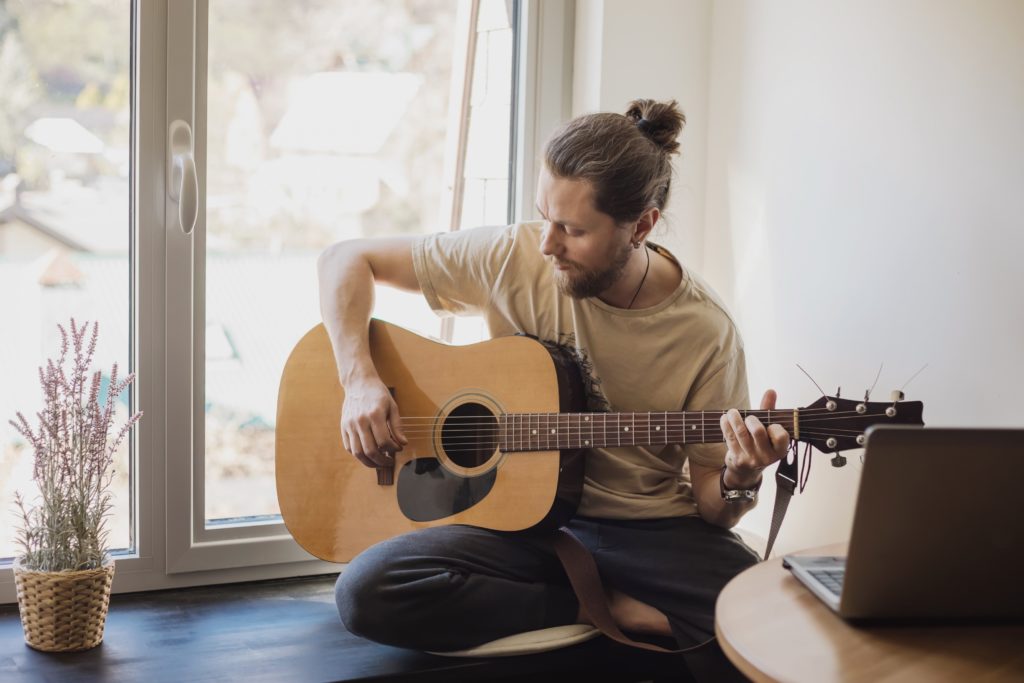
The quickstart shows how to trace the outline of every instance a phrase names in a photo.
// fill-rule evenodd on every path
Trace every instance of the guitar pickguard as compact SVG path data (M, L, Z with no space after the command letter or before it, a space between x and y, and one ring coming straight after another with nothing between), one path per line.
M432 456L409 460L398 472L396 491L398 505L402 513L411 521L428 522L445 518L470 508L485 498L492 489L496 479L497 469L493 468L482 474L471 477L459 475L442 466L441 462Z

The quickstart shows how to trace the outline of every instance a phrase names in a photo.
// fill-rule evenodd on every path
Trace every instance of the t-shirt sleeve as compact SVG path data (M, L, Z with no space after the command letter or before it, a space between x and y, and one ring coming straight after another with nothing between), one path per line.
M709 364L708 370L701 383L689 395L683 409L687 411L713 410L720 414L721 411L734 408L742 410L749 408L750 402L743 347L736 347L731 356L722 364ZM725 443L704 443L684 446L683 450L690 462L709 467L720 468L724 465L724 460L727 449ZM709 426L713 425L717 429L719 424L716 419L707 421Z
M497 282L512 252L515 239L515 226L485 227L428 235L414 243L412 251L415 274L428 304L438 315L479 315L489 302Z

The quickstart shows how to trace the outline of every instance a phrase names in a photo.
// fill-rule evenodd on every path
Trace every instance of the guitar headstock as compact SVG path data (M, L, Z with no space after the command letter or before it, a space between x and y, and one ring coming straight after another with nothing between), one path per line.
M794 430L796 439L812 445L820 451L830 453L863 447L866 439L865 432L872 425L923 425L923 404L919 402L897 400L888 402L877 402L859 401L828 396L824 396L808 406L797 410L798 416Z

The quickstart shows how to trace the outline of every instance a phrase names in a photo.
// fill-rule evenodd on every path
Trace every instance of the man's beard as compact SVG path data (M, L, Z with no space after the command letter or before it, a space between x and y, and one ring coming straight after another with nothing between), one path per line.
M610 251L611 262L606 268L599 270L587 270L573 262L561 262L570 265L570 270L556 270L554 274L555 280L559 290L562 294L579 299L594 297L598 296L612 286L621 276L629 260L632 249L631 244L627 243L617 251Z

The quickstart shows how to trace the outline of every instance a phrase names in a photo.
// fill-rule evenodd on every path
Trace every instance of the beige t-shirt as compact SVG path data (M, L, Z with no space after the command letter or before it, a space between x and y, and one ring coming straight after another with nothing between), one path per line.
M743 346L736 327L712 289L680 265L684 277L676 291L652 308L627 310L609 306L597 298L577 299L559 293L551 267L540 254L541 221L503 227L485 227L427 236L413 245L414 270L428 303L438 314L479 315L485 318L492 338L522 332L562 345L571 350L582 368L591 410L619 412L744 409L749 406ZM603 518L636 519L671 517L697 514L686 461L721 468L725 452L724 443L659 446L600 448L587 452L584 488L578 514ZM675 261L663 247L647 244Z

